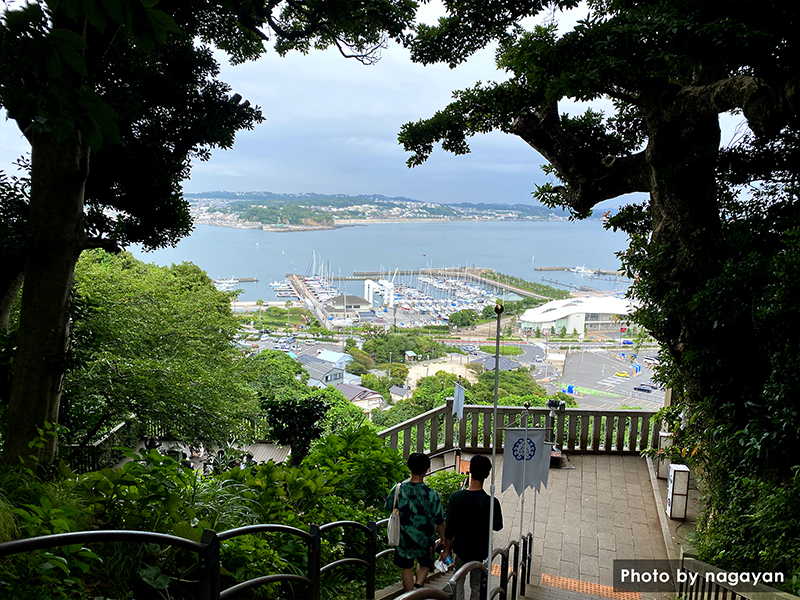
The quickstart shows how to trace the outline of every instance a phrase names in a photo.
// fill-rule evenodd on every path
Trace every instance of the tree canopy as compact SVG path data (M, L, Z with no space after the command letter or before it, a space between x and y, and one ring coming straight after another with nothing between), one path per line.
M145 264L124 253L117 257L97 250L84 254L77 266L72 341L63 393L62 422L72 430L70 440L78 444L92 443L103 432L123 421L151 422L169 431L170 438L209 444L224 444L241 429L246 418L259 411L255 396L247 386L249 368L240 349L231 343L239 324L231 312L229 294L217 291L207 275L194 265L185 263L168 268Z
M98 246L115 250L134 241L152 248L173 244L192 229L179 184L189 176L192 159L206 160L214 148L230 148L238 130L250 128L263 119L260 111L216 78L219 72L211 48L223 50L235 63L255 58L272 43L277 54L336 46L343 54L370 64L389 37L400 37L413 17L417 4L409 0L342 0L335 2L249 2L230 0L196 2L127 0L116 2L64 0L21 3L4 8L0 27L0 102L31 144L29 205L24 218L24 234L14 237L23 246L4 267L12 276L0 278L0 298L14 298L24 280L17 349L9 397L4 457L11 462L33 454L42 463L53 461L55 444L32 450L27 444L45 422L58 423L75 264L81 252ZM11 307L5 299L0 305L0 324L6 324Z
M525 30L521 20L544 13L546 7L573 8L577 2L453 2L437 26L423 27L408 41L417 62L458 64L489 43L497 42L497 65L509 78L455 92L453 102L431 117L403 125L399 138L410 155L408 166L422 165L437 143L455 154L469 153L468 136L498 130L519 136L548 161L545 170L552 180L535 188L534 197L546 204L567 207L576 218L588 216L598 203L634 192L646 193L646 199L607 216L607 226L628 232L631 246L619 256L628 275L636 280L629 293L641 303L633 317L665 347L662 375L674 389L680 447L700 465L706 481L706 512L701 524L701 556L733 570L760 566L797 573L798 512L781 515L776 506L798 489L796 446L800 443L798 351L800 295L797 291L800 154L798 114L800 4L787 2L735 3L692 0L645 2L634 0L588 1L589 14L562 36L552 21ZM722 148L719 119L724 112L742 116L742 134ZM562 114L565 101L602 101L603 110L589 109L579 115Z

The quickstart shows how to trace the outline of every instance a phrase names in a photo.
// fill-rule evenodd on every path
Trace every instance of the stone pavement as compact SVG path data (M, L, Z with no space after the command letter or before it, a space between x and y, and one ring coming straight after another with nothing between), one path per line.
M504 510L505 528L495 536L495 547L504 547L510 539L519 537L520 519L523 525L523 533L530 531L533 521L535 496L535 518L532 581L538 582L542 574L575 580L585 583L613 586L612 560L617 559L668 559L646 461L638 456L588 454L569 456L574 469L550 469L548 486L538 494L527 491L524 513L520 512L520 502L512 488L499 495L502 478L502 465L498 465L496 488Z
M500 493L502 478L502 455L498 454L495 478L496 493L501 502L504 519L504 530L494 533L494 548L504 548L510 540L519 538L521 521L524 535L533 529L534 543L530 586L526 586L525 598L540 600L592 600L596 599L635 600L670 596L666 594L639 594L613 589L613 559L667 559L668 555L646 460L637 456L602 454L570 455L569 460L574 469L550 469L548 486L536 494L529 489L526 493L524 513L513 487ZM444 582L444 577L428 585L439 588ZM498 585L498 578L493 576L492 587ZM484 488L489 491L488 479Z

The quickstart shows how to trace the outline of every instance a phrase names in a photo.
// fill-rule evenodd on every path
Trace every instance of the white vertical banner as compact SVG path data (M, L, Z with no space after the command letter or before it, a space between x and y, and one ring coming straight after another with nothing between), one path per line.
M454 392L453 413L459 420L463 418L463 412L465 400L465 390L460 384L456 383L455 386Z
M541 483L547 486L550 458L551 443L545 442L545 429L541 428L529 429L514 428L505 430L505 438L501 492L513 485L520 496L525 488L533 487L539 492Z

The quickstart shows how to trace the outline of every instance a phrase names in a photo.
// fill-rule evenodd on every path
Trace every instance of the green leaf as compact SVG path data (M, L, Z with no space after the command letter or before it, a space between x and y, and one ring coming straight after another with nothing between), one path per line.
M50 36L56 41L57 45L75 50L84 50L88 49L88 46L83 38L72 30L61 28L55 28L50 31Z
M188 522L182 521L173 525L172 530L173 534L179 537L189 539L196 542L200 542L204 530L197 528L193 528Z
M84 60L82 56L72 48L63 46L57 46L58 52L66 63L74 70L82 76L88 76L87 68Z
M101 9L95 0L83 0L83 12L89 22L100 31L104 31L108 20L105 10Z
M102 3L108 16L117 23L121 24L124 22L123 11L124 4L118 0L102 0Z

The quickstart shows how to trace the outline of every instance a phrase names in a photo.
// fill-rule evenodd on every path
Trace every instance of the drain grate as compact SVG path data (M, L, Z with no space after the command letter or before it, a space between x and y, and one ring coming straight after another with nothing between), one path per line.
M543 573L541 577L540 585L563 589L591 595L600 596L617 600L641 600L641 593L621 590L612 587L561 577L548 575Z

